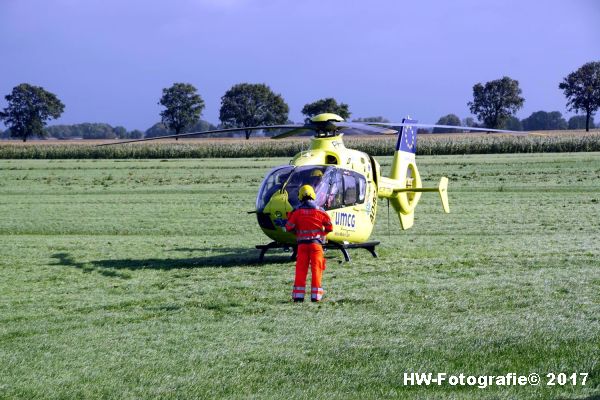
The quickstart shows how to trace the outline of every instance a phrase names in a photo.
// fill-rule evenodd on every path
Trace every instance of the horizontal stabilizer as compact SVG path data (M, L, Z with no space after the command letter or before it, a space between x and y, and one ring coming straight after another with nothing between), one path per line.
M447 177L441 177L439 185L437 188L408 188L394 189L393 192L396 193L403 193L410 192L414 193L421 192L439 192L443 208L445 213L450 213L449 206L447 190L449 181Z

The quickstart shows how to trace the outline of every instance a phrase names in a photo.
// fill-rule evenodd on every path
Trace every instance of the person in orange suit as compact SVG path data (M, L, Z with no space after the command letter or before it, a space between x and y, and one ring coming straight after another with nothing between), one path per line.
M322 245L324 244L326 235L333 230L332 224L329 215L318 207L314 201L316 197L314 189L309 185L305 185L300 188L298 197L301 202L300 206L290 214L285 229L295 233L297 241L297 252L295 278L292 294L293 302L304 302L306 280L309 264L311 268L311 301L317 302L323 298L323 289L321 283L322 273L325 268L325 262Z

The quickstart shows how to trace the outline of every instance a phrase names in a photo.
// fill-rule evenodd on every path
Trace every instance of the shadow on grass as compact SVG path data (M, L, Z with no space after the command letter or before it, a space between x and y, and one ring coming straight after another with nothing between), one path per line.
M87 272L97 272L106 276L128 278L132 276L126 271L132 271L145 269L160 270L205 268L228 268L254 266L265 264L290 262L290 255L281 255L266 257L263 262L258 262L259 250L244 248L217 248L210 250L214 253L206 256L187 258L159 258L137 259L128 258L120 259L95 260L87 262L79 262L67 253L56 253L51 256L58 261L55 265L74 267Z

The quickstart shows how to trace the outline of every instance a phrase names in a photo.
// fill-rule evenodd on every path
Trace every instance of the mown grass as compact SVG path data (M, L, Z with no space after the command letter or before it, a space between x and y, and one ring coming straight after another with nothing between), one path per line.
M449 175L452 214L443 215L436 196L422 196L414 229L402 233L392 213L388 225L386 205L381 201L374 238L382 241L379 260L354 250L351 264L341 263L340 254L330 252L324 279L327 301L320 304L294 304L289 301L294 267L284 252L267 255L267 263L259 266L254 245L267 242L251 214L258 184L269 168L289 160L260 158L225 160L4 160L0 166L0 398L417 398L582 399L600 395L600 185L600 153L420 157L420 172L432 185L440 175ZM410 371L500 375L508 373L589 372L587 386L490 387L486 389L447 386L404 387L403 374ZM380 158L386 172L392 158Z
M290 157L299 152L308 148L308 138L287 140L272 140L261 138L254 138L249 141L241 139L218 139L186 140L165 142L147 142L124 145L98 147L97 143L89 144L84 141L62 144L55 142L42 143L38 142L29 143L9 142L0 143L0 159L121 159L125 158L142 159L181 158L235 158L258 157ZM534 134L521 136L473 134L419 135L418 154L423 155L503 154L513 153L582 152L600 151L600 133L592 132L587 134L578 131ZM396 136L350 136L345 139L346 145L376 156L388 156L395 145Z

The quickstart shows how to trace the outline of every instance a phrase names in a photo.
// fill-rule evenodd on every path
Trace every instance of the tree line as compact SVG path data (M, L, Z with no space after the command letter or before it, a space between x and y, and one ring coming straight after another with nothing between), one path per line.
M510 115L502 127L509 130L516 131L564 130L577 130L586 129L587 119L585 115L575 115L566 120L559 111L545 112L547 111L535 111L528 118L520 119ZM442 125L458 126L481 127L486 127L485 125L476 123L473 118L468 117L461 120L456 114L449 114L441 117L435 124ZM434 128L432 133L442 133L455 132L458 130L449 128ZM600 128L600 122L597 126L591 120L588 128Z
M90 123L45 127L49 120L59 118L65 107L55 94L48 92L44 88L24 83L15 87L5 98L9 105L0 112L0 119L9 128L7 132L0 132L0 136L20 138L24 141L33 136L41 137L98 139L113 138L123 139L161 136L191 132L198 132L220 128L239 128L285 124L289 123L289 107L280 94L275 94L267 84L240 83L233 86L221 97L220 124L216 126L200 119L206 103L193 85L188 83L176 83L164 89L158 103L164 108L160 113L161 121L150 128L144 133L138 130L128 131L122 126L115 127L102 123ZM473 85L473 100L467 103L472 114L477 117L477 123L471 116L462 121L453 113L440 118L438 124L455 126L460 125L517 130L568 129L594 128L593 116L600 106L600 62L589 62L567 76L557 85L564 93L568 110L586 114L573 117L566 121L558 111L548 112L542 111L534 112L527 118L520 120L514 116L525 102L518 81L507 77L483 83ZM333 98L323 98L303 106L302 113L307 119L315 115L326 112L338 114L346 120L352 116L347 103L339 103ZM360 122L385 122L384 117L370 117L353 120ZM246 139L250 138L251 130L245 132ZM434 132L444 131L437 128Z

